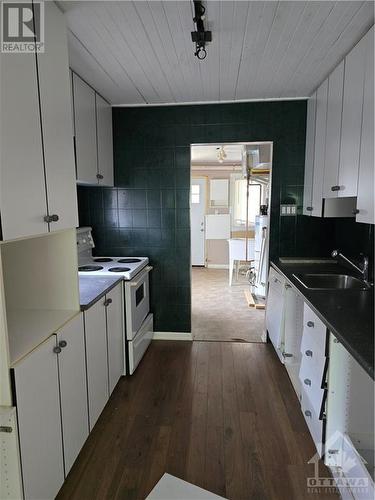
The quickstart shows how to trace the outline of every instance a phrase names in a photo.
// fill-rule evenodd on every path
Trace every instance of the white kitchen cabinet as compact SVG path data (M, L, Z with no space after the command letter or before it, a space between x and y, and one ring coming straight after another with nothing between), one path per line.
M97 184L97 153L96 130L96 114L95 91L80 78L77 74L73 73L73 87L75 134L76 162L77 181L82 183L93 184Z
M56 335L52 336L18 363L14 366L14 375L22 470L24 494L25 498L29 500L51 499L55 497L64 480L63 447L62 439L57 360L57 354L53 351L56 347Z
M112 123L112 108L100 95L96 93L96 108L97 130L97 164L98 185L113 186L114 181L113 178L113 146Z
M366 66L364 88L362 127L358 183L357 208L358 212L356 216L356 221L371 224L375 224L375 210L374 201L375 197L374 188L374 93L374 28L372 28L366 37L367 42L366 47Z
M104 304L105 299L101 299L89 309L84 312L86 351L87 372L88 392L89 424L91 431L94 426L106 403L109 397L108 374L107 344L106 327L106 318Z
M59 9L54 2L45 2L45 40L46 48L45 52L37 55L39 81L41 116L42 122L46 185L48 204L48 214L52 219L50 223L50 231L78 227L78 216L73 138L72 134L71 95L66 26L64 15Z
M368 35L365 35L345 58L344 86L343 97L342 122L339 175L338 184L338 197L353 197L357 196L357 191L359 164L361 136L363 96L363 90L365 70L366 47Z
M29 54L0 53L1 77L1 128L0 196L2 239L6 240L40 234L48 232L48 224L43 220L47 214L47 208L45 192L45 180L43 160L41 127L39 109L37 71L36 73L35 57Z
M303 206L303 215L311 215L312 207L312 191L314 168L314 158L315 136L316 108L316 92L308 99L307 106L306 138L305 163L304 185Z
M266 308L266 326L268 333L270 339L280 360L283 361L282 351L283 347L282 346L284 327L285 294L285 280L281 274L271 267L269 272L267 301Z
M106 306L106 315L107 337L108 352L109 394L111 394L121 376L125 374L124 355L124 320L123 316L124 312L123 297L123 284L121 281L116 287L106 294L106 298L105 302Z
M87 391L84 334L83 315L79 314L74 318L57 333L57 343L61 351L58 355L58 361L60 388L61 408L61 416L63 436L65 475L67 475L89 434Z
M328 80L325 80L317 90L316 97L316 121L315 132L314 155L313 181L312 184L312 206L311 215L313 216L322 217L323 202L323 185L324 171L325 153L326 131L327 106L328 88Z
M323 190L323 198L332 198L337 197L337 190L339 175L340 153L341 125L344 75L344 59L329 76L328 81L327 121L327 126L325 146L325 163Z

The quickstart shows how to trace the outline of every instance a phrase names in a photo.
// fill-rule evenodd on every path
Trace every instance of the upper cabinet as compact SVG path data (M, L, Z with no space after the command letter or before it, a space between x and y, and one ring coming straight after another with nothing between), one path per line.
M113 154L112 131L112 110L110 105L75 73L73 73L73 93L74 125L76 156L76 162L77 182L85 184L113 186Z
M363 89L365 69L365 58L367 35L352 49L345 59L342 119L340 158L337 192L339 197L357 196L357 185L359 165L359 157L361 137L361 131L363 100Z
M37 235L64 228L76 227L78 218L77 211L76 191L74 183L74 154L71 130L69 72L64 17L53 2L45 2L45 53L10 54L0 53L1 75L1 128L0 203L2 238L6 240Z
M359 42L321 85L308 101L307 116L304 197L303 213L307 215L331 217L355 217L358 222L374 223L374 146L373 142L374 128L373 106L374 102L374 80L373 69L374 47L373 42L374 32L373 27Z

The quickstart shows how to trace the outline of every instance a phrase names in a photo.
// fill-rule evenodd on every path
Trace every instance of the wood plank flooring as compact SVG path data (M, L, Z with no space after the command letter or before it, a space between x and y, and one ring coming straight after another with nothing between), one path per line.
M306 463L316 452L300 410L299 403L285 371L270 344L254 344L219 342L190 342L154 341L134 375L120 380L112 396L80 454L59 494L57 499L110 499L139 500L144 499L162 476L166 472L232 500L263 499L291 500L339 498L334 494L320 492L317 496L307 492L306 480L313 472L313 466ZM327 470L321 465L323 475L329 475Z

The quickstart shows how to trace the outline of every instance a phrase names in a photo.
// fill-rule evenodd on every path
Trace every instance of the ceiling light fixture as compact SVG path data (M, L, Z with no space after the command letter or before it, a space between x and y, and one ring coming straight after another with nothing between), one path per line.
M193 21L196 26L196 31L192 32L191 33L192 40L195 44L196 51L195 49L194 55L200 60L206 59L207 52L205 47L207 43L212 41L212 31L205 31L204 25L205 15L206 10L201 1L193 1L194 5L194 16Z
M224 161L227 157L227 155L225 151L224 146L221 146L217 148L217 158L219 162L219 163L223 163Z

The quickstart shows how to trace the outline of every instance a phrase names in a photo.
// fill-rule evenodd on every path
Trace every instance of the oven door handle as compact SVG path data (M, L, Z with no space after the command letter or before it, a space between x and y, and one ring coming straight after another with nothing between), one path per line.
M149 273L153 268L152 266L146 266L144 269L144 271L140 277L141 278L143 278L145 274ZM130 281L130 286L133 287L137 287L139 285L139 281L134 281L136 282Z

